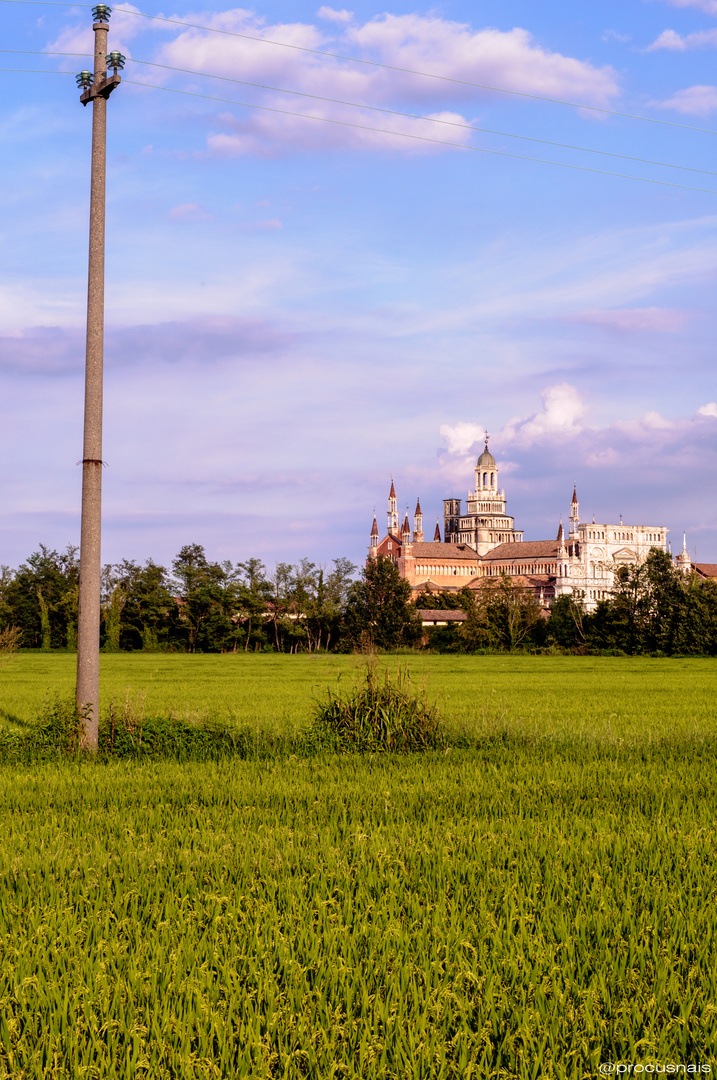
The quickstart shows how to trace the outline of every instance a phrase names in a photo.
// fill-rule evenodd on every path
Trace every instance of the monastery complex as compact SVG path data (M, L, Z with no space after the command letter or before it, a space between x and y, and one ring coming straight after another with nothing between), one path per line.
M573 490L567 534L561 522L554 540L523 541L523 532L515 529L514 518L507 514L505 492L498 486L498 468L486 435L485 446L475 465L475 490L469 491L465 511L459 499L444 499L444 531L442 540L438 523L432 542L424 541L422 510L417 500L412 533L407 515L400 526L393 480L388 501L388 522L386 535L381 540L375 515L370 540L369 557L389 556L416 593L426 591L455 592L464 587L480 589L488 579L508 575L516 584L532 590L541 604L548 608L559 596L574 593L581 594L589 611L610 594L619 566L642 563L652 548L667 551L667 527L658 525L637 525L584 522L580 521L577 491ZM687 573L693 567L683 542L683 551L674 561ZM695 566L695 570L711 577L715 568Z

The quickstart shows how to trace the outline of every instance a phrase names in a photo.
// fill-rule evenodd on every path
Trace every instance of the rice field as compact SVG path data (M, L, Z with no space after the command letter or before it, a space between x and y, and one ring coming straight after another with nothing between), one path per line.
M445 656L416 654L382 661L392 669L405 662L415 682L435 698L450 730L478 736L516 731L536 737L573 735L610 741L717 732L717 660L696 658L672 659L527 656ZM175 714L190 718L210 717L273 732L294 733L306 724L314 697L352 680L362 665L359 657L331 655L204 655L136 653L102 655L101 708L106 709L110 700L141 699L147 715ZM0 670L0 724L25 726L36 719L49 695L73 693L76 657L68 653L25 653Z
M714 661L637 661L539 657L425 658L426 674L456 732L468 726L475 737L465 749L401 757L280 755L269 761L69 763L0 768L3 829L0 841L0 1078L317 1078L580 1078L598 1076L600 1063L717 1070L717 798ZM350 677L351 658L240 658L284 662L267 668L221 665L232 657L160 657L155 667L146 707L211 710L243 723L253 714L259 724L304 723L309 697L341 672ZM7 679L22 672L26 694L47 692L32 664L59 659L24 655L0 673L0 707L22 724L35 715ZM110 656L103 675L119 693L142 686L134 657ZM244 702L253 693L256 713Z

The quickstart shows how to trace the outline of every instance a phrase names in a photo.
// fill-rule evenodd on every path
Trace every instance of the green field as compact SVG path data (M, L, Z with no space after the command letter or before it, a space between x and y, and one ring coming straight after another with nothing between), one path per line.
M717 1072L717 803L715 661L429 656L408 661L418 681L425 677L454 733L471 733L471 747L404 757L277 755L267 761L79 763L0 768L4 826L0 842L0 1078L179 1078L480 1078L594 1077L601 1063L710 1065ZM105 694L145 693L148 712L174 710L278 729L307 723L311 696L337 677L351 678L355 660L335 657L119 656L104 657ZM8 723L31 723L48 691L71 688L73 657L24 654L0 672L0 705Z
M645 740L680 734L717 734L717 659L673 659L524 656L445 656L420 654L383 660L390 669L406 662L416 682L435 698L450 730L478 735L517 731L534 737L572 735L609 740ZM360 658L331 655L202 654L104 654L101 661L103 710L112 698L121 703L127 695L143 702L147 715L172 713L189 718L217 718L266 730L291 733L308 723L312 700L329 686L350 682L362 665ZM22 653L0 671L0 723L32 723L50 695L73 693L76 657L67 653Z

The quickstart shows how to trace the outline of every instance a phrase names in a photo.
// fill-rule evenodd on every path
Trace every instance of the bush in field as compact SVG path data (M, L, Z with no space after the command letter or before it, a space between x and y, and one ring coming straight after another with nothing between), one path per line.
M78 750L81 731L80 719L73 699L65 699L58 696L47 701L37 723L29 730L20 733L0 728L0 764L52 760L74 756Z
M399 668L394 678L387 671L379 673L374 657L366 662L363 674L352 688L343 693L329 689L326 699L317 703L314 712L312 734L318 744L345 751L374 752L399 752L422 751L444 745L444 734L436 706L426 700L425 690L418 691L412 686L407 668Z
M22 629L18 627L14 626L0 630L0 666L6 664L18 651L20 647L22 636Z

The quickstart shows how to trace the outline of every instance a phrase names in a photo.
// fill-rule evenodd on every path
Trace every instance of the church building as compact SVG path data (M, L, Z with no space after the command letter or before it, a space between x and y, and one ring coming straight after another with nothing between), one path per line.
M461 499L444 499L444 534L446 542L469 544L480 555L484 555L498 544L521 542L524 534L514 529L514 518L506 514L505 491L498 488L498 470L495 459L488 449L488 433L485 434L485 449L478 458L475 469L475 491L469 491L465 513L461 513Z
M469 491L465 513L461 509L461 499L444 499L444 541L437 522L433 542L424 542L422 510L418 499L411 532L407 512L400 526L395 488L392 480L388 503L387 533L381 539L375 514L370 539L369 558L384 556L392 559L402 577L409 581L415 593L426 590L455 592L464 587L479 589L491 580L507 574L518 586L531 589L546 608L560 595L580 595L589 611L610 594L619 566L643 563L651 548L667 551L667 528L663 526L624 524L621 517L618 524L581 522L576 488L573 492L567 536L561 522L554 540L523 541L523 532L515 529L514 518L506 513L505 490L498 488L498 466L489 450L487 433L484 448L475 465L475 490Z

